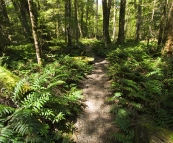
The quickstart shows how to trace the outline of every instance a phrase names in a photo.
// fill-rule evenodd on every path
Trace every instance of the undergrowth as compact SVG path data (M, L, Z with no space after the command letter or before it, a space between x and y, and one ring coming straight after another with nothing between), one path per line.
M77 83L91 70L91 66L81 61L68 56L61 56L59 59L52 63L46 65L43 69L37 66L29 67L31 68L22 67L27 69L25 71L22 75L23 79L17 83L13 91L5 92L11 95L7 95L10 99L12 103L10 104L0 104L0 142L5 143L9 142L16 143L36 143L40 142L45 143L52 143L57 142L66 143L73 142L70 138L69 134L72 134L74 128L73 123L75 119L80 112L83 107L81 91L77 89Z
M124 46L116 47L118 48L110 53L107 58L110 62L108 74L112 78L112 83L111 87L115 94L110 98L108 100L114 103L111 112L115 114L116 116L114 123L119 127L119 132L112 135L113 138L118 141L124 143L134 143L137 134L136 132L139 125L149 124L153 126L157 126L165 128L171 128L173 124L173 113L172 115L173 107L173 82L172 78L173 74L173 61L171 57L163 57L155 56L157 49L152 47L146 47L143 43L135 46ZM141 138L145 141L145 135Z

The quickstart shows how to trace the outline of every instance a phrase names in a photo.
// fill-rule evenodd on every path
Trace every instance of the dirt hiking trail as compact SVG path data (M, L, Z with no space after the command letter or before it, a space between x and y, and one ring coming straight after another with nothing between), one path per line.
M111 96L111 91L109 91L110 83L109 79L106 76L106 67L108 63L104 58L96 57L95 56L94 64L94 68L91 74L86 76L88 77L81 82L81 86L83 93L84 98L86 99L85 103L87 107L86 107L82 113L78 118L76 123L75 124L76 130L74 134L74 141L77 143L115 143L115 141L111 140L109 136L113 131L115 132L116 131L116 127L112 124L113 120L113 117L110 112L111 105L105 102L106 98Z

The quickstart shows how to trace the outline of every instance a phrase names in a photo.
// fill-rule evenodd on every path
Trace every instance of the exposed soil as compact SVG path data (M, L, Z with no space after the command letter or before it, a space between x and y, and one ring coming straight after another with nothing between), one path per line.
M111 105L106 102L106 98L111 96L111 92L109 89L110 85L110 81L106 75L106 67L108 63L105 59L97 57L96 57L94 61L94 68L91 74L87 76L87 78L81 82L81 87L83 92L84 98L85 96L86 101L85 103L87 107L85 108L83 112L77 120L76 125L75 123L76 130L74 134L74 139L76 143L115 143L115 141L114 140L110 138L111 133L116 132L117 129L116 129L115 125L112 124L113 120L113 115L111 115L110 111Z

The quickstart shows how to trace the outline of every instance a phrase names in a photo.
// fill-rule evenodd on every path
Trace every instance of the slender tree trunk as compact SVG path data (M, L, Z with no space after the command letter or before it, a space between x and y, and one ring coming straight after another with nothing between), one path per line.
M98 17L99 19L98 14L98 0L96 0L96 14L95 18L96 16L95 25L95 31L96 29L95 33L95 37L98 38Z
M151 20L148 28L149 30L149 34L147 40L149 41L151 37L155 37L154 36L152 29L152 24L154 23L154 19L155 11L156 0L153 1L153 6Z
M112 39L115 40L116 36L116 0L114 0L114 9L113 22L113 30Z
M86 23L85 36L84 34L85 37L88 36L88 20L89 16L88 18L89 12L89 8L90 0L87 0L86 11L86 19L85 23ZM82 22L84 21L80 21ZM81 24L82 24L83 23L81 23ZM81 27L82 29L82 26Z
M65 5L65 13L66 17L65 15L66 21L66 33L67 39L66 37L67 41L67 46L71 46L72 44L71 29L70 23L71 17L71 0L66 0Z
M10 23L9 18L7 13L6 6L4 0L0 0L0 6L2 10L1 14L2 13L4 17L5 26L6 25L8 25L9 27Z
M75 35L76 35L75 37L77 44L79 40L78 29L78 20L77 7L77 0L74 0L74 4L75 16Z
M8 37L6 33L4 31L5 28L3 27L5 27L3 21L3 15L0 14L0 20L1 18L0 23L0 56L1 56L8 42ZM3 10L1 8L0 6L0 10Z
M56 31L56 37L58 38L60 34L61 29L60 31L61 23L61 11L60 13L61 9L61 5L59 1L60 0L57 1L58 5L57 3L57 7L59 10L58 11L57 24L57 31L56 29L57 33Z
M26 39L30 39L32 35L32 34L29 27L28 22L27 15L27 11L28 5L26 0L26 4L24 0L20 0L20 3L16 2L18 1L12 0L13 5L17 13L19 19L21 23L23 29L24 35Z
M81 31L81 37L84 37L82 36L86 37L88 34L88 30L87 25L86 23L86 28L84 28L84 18L83 20L84 14L84 7L82 5L81 14L81 20L80 21L81 25L80 23ZM87 20L88 20L88 19L87 18ZM87 23L88 23L88 22L87 21Z
M111 43L111 41L109 33L109 20L111 5L111 0L102 0L103 14L103 31L104 43L106 47Z
M173 54L173 3L172 1L171 7L169 11L168 20L167 25L166 29L167 28L166 43L163 50L164 53L169 53Z
M136 28L135 41L138 42L139 42L140 38L140 33L142 18L142 9L141 4L142 6L142 0L139 0L139 3L136 5L135 3L136 6L135 7L137 10L137 15L136 24Z
M3 49L3 48L10 44L11 42L10 33L11 35L10 27L10 23L6 8L6 6L4 0L0 0L0 33L1 31L0 38L1 36L0 42L1 44L0 45L2 45L2 51Z
M168 1L169 0L165 0L163 8L163 11L160 23L159 33L158 38L158 46L160 46L164 44L165 40L166 27L167 15Z
M37 26L35 17L34 12L33 4L33 0L28 0L28 5L29 9L30 17L32 28L33 35L35 48L36 49L36 53L37 61L39 65L42 65L41 53L41 49L39 45L38 37L37 30Z
M125 12L126 4L126 0L121 0L120 8L119 21L119 29L117 43L121 45L124 44L125 37L124 33L125 35L124 25L125 27Z

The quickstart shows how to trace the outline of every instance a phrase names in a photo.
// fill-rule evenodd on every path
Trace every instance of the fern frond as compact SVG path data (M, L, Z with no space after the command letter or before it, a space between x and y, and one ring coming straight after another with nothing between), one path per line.
M14 90L12 98L13 102L17 105L20 105L20 101L21 97L25 94L26 91L24 90L24 86L27 80L28 79L23 78L25 79L20 80L16 85L14 89Z
M1 116L4 115L10 114L14 112L15 110L16 109L9 106L1 104L0 105L0 114Z
M132 140L134 136L133 133L131 136L129 133L129 136L124 135L126 134L120 133L116 133L112 135L112 139L113 137L116 141L124 143L133 143L133 140Z
M125 118L120 117L116 117L116 118L115 122L122 131L126 133L130 133L128 132L132 129L130 129L131 123L131 121L129 117L123 117Z
M162 127L171 127L173 124L173 116L168 113L168 111L165 111L167 110L161 108L161 110L160 108L157 112L157 119L156 117L157 123L156 121L157 125L160 125Z

